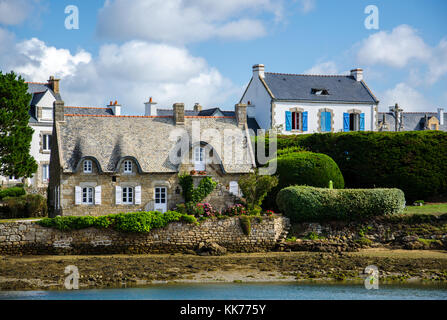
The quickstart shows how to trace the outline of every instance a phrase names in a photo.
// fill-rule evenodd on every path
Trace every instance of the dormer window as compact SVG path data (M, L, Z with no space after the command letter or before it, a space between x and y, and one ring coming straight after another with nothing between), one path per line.
M329 95L328 90L326 89L322 89L312 88L311 93L315 95L321 96L322 95Z
M128 160L124 161L124 173L132 173L132 161Z
M92 161L90 160L85 160L83 164L83 172L86 173L92 173Z

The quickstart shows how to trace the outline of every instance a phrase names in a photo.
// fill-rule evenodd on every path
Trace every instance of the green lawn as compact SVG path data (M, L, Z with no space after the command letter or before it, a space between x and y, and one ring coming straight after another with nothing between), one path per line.
M434 204L425 204L422 206L407 206L405 209L404 214L430 214L437 215L446 214L447 212L447 203L436 203Z

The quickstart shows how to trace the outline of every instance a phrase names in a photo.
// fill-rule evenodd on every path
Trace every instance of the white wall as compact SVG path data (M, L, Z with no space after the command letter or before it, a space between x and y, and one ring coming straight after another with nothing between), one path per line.
M257 76L254 76L251 83L241 101L241 103L247 104L249 100L252 106L247 106L247 115L250 117L255 117L261 129L269 129L271 125L271 98L262 83Z
M343 114L349 110L354 109L360 110L361 112L365 114L365 131L371 131L375 130L374 105L350 104L341 104L319 103L310 103L276 102L275 105L275 125L283 124L284 129L283 134L296 134L295 132L285 131L285 112L294 107L298 107L303 109L308 112L308 130L302 133L318 133L318 113L319 109L324 108L332 109L334 116L333 120L334 122L334 132L343 132Z

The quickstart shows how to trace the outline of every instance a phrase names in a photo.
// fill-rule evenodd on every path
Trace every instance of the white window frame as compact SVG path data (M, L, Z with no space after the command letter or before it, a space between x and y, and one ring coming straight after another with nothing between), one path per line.
M124 163L124 168L123 172L126 173L132 173L132 161L130 160L125 160Z
M292 123L292 130L302 131L303 127L303 112L299 111L291 111ZM294 113L295 115L295 120L294 117Z
M42 167L42 181L44 182L48 182L50 177L49 166L49 164L43 164Z
M92 164L92 160L84 160L83 165L83 172L86 173L92 173L92 169L93 165Z
M134 203L134 194L135 196L134 188L132 187L122 187L122 204L129 205L135 204Z
M195 147L194 152L194 170L199 171L203 171L206 169L205 164L205 148L203 147L197 146L199 147Z
M51 140L51 134L43 134L42 137L42 151L51 151L50 138Z
M94 188L92 187L82 187L81 202L84 205L93 205L94 203Z

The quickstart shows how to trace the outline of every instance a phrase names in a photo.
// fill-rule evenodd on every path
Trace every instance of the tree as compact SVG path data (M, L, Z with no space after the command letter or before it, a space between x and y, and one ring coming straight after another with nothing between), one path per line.
M37 171L37 163L30 154L30 149L32 137L34 130L28 125L29 119L29 103L31 99L31 94L27 93L28 86L20 76L17 76L14 72L3 74L0 70L0 174L5 176L26 177L31 177L33 173Z
M261 207L260 206L267 193L278 184L278 178L275 176L263 175L259 175L257 169L255 172L250 174L246 175L239 180L239 185L244 196L246 201L247 209L251 212L256 212L260 211Z

